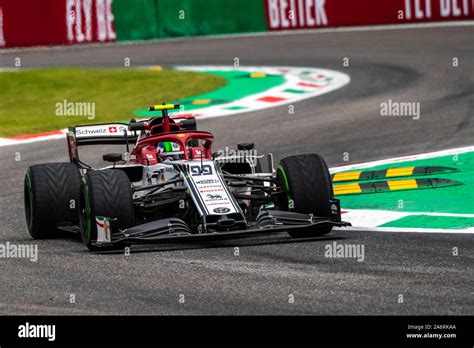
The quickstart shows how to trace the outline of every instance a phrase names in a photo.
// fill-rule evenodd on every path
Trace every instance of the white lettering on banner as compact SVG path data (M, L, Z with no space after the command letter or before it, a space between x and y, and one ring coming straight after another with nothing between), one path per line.
M469 0L405 0L405 18L409 20L413 18L413 13L415 19L429 19L433 17L432 8L432 1L439 1L440 7L440 11L439 15L442 17L452 17L469 16L470 12L469 7Z
M373 6L379 6L373 19L366 17L370 15L365 13L365 6L351 7L349 10L345 5L345 0L266 0L266 5L269 29L279 30L278 29L286 30L296 28L314 28L332 25L338 25L343 26L349 11L358 11L350 14L353 18L362 17L360 25L367 21L377 23L381 20L391 24L393 20L393 13L391 9L385 8L382 0L377 0L365 1ZM474 0L399 0L402 7L397 11L400 20L413 21L455 19L465 17L472 17L474 9ZM329 2L331 5L332 13L329 14L335 17L330 21L328 18L327 9ZM339 14L339 21L337 17Z
M106 0L107 4L106 10L107 20L107 31L108 39L110 40L114 40L116 39L116 35L113 27L113 23L114 19L112 7L112 0Z
M302 27L306 26L305 25L304 7L303 4L304 0L298 0L298 13L300 25Z
M432 16L431 6L431 2L430 0L426 0L426 7L425 5L426 16L427 18L431 18Z
M278 28L279 26L278 4L278 0L268 0L268 10L270 21L270 27L273 28Z
M452 5L452 10L453 16L460 16L461 14L461 10L458 5L458 1L454 0L453 0Z
M287 0L280 0L280 13L281 23L281 27L286 28L288 28L290 23L289 22L287 18L287 6L288 8Z
M294 10L296 8L295 1L296 0L290 0L291 5L290 5L292 10L291 10L292 15L291 17L292 27L296 27L297 26L297 22L296 13Z
M5 46L6 44L4 36L3 25L3 12L1 6L0 8L0 46Z
M98 35L98 40L101 41L105 41L107 36L106 30L105 7L104 0L96 0L97 25Z
M67 36L69 42L85 42L100 41L115 40L116 36L113 25L114 17L112 11L112 0L66 0L66 14ZM93 11L95 11L96 25L95 24L96 29L95 34L93 31ZM93 5L93 1L95 2L95 6Z
M420 2L420 0L415 0L415 17L418 18L422 18L424 17L424 13L421 9ZM429 3L429 0L426 2Z
M328 25L328 21L325 9L325 1L327 0L316 0L316 21L317 25Z
M75 19L76 37L76 41L79 42L83 42L85 38L83 33L82 30L82 11L81 0L76 0L75 5L75 10L76 8L75 15Z
M411 0L405 0L405 18L407 19L411 19Z
M73 9L74 7L74 0L67 0L66 5L66 15L67 33L67 37L70 42L74 40L73 30L72 28L75 21L75 13Z
M463 11L465 12L463 12L465 16L468 16L469 14L469 4L468 0L463 0ZM472 3L472 9L474 12L474 0Z
M414 11L415 17L416 19L431 18L432 16L431 5L431 1L433 0L405 0L405 14L406 14L405 18L408 19L412 19L412 7L414 7Z
M302 27L328 26L328 20L325 7L326 3L326 0L267 0L267 5L270 29L280 29Z
M470 15L469 4L469 0L440 0L440 13L441 17L447 17L454 16L452 17L468 16ZM462 4L462 10L461 7L461 2ZM474 2L473 5L474 7Z
M84 0L83 4L84 14L86 33L86 40L88 41L92 41L92 0Z
M313 17L312 18L312 13L313 1L311 0L306 0L305 2L306 4L305 9L307 25L309 26L313 26L315 25L315 21Z
M440 7L441 15L442 17L446 17L450 15L451 11L451 0L440 0Z

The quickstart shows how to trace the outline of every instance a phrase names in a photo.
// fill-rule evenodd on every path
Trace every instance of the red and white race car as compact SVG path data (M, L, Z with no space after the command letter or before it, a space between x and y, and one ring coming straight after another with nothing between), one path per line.
M159 116L138 122L106 124L70 127L67 137L70 162L33 165L27 171L24 184L25 210L28 229L33 238L48 238L56 236L62 230L80 233L87 248L91 250L104 250L120 248L135 243L150 243L242 237L287 231L292 237L319 236L330 232L334 226L349 225L341 220L339 201L334 198L330 174L323 158L316 154L297 155L284 158L275 170L271 154L257 155L252 143L239 144L237 150L224 153L212 153L213 137L212 133L196 130L196 120L191 117L170 116L168 111L180 108L175 103L150 106L150 111L162 112ZM125 144L124 153L103 153L103 160L112 164L103 168L93 168L80 160L78 149L82 145Z

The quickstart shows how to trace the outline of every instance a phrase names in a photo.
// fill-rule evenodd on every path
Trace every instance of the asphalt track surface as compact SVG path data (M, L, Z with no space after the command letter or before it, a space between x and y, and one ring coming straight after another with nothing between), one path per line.
M335 231L324 238L293 240L285 234L201 245L174 245L132 248L132 255L90 253L74 238L39 242L39 260L35 263L22 259L0 259L0 314L316 314L320 315L363 314L472 314L474 309L473 286L474 235L450 234L386 233L366 231ZM278 159L291 154L316 152L322 154L330 166L346 164L342 155L347 152L352 163L395 156L472 145L474 137L474 27L459 27L368 32L311 34L223 39L198 39L186 41L86 48L78 47L48 51L38 50L0 53L0 66L12 66L14 57L21 57L23 67L76 65L91 66L122 66L124 57L130 57L132 65L157 64L161 65L210 64L231 65L236 56L242 65L299 66L330 68L348 73L353 81L338 91L295 104L295 115L289 115L287 106L257 112L199 122L199 127L213 132L217 139L216 148L252 139L260 152L272 151ZM1 148L0 206L1 214L0 242L32 243L25 226L23 207L23 176L28 166L37 163L67 161L65 141L50 141ZM421 102L421 119L380 117L380 103L388 100ZM365 260L324 258L325 245L333 242L365 245ZM350 67L342 67L343 57L349 57ZM453 56L459 58L459 68L452 67ZM76 304L69 303L70 294L75 294ZM236 245L240 248L240 256L233 256ZM453 247L459 247L459 256L453 256ZM179 303L179 294L185 294L185 303ZM92 160L98 154L88 153L85 158ZM290 293L294 295L295 303L288 303ZM16 152L21 153L21 161L15 162ZM399 294L403 295L404 303L398 303Z

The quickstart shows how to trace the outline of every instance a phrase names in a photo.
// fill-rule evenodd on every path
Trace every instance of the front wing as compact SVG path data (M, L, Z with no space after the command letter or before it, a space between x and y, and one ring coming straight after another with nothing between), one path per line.
M179 219L173 218L159 220L135 226L126 230L113 233L114 238L109 241L100 242L96 242L96 246L110 247L110 245L125 244L146 244L207 241L242 238L274 234L284 232L300 230L316 229L326 226L350 226L350 223L329 218L315 218L311 215L286 212L274 211L261 218L262 224L245 229L196 234L192 234L189 228L185 222ZM113 231L113 222L111 226ZM272 223L268 223L271 219Z

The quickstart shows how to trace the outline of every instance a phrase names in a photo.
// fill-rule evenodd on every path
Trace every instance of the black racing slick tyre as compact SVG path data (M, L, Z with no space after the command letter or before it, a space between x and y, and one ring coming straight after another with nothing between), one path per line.
M331 203L330 201L333 197L333 188L331 178L326 164L324 160L320 155L314 154L306 154L287 157L281 160L277 170L277 180L282 186L284 190L284 194L280 195L278 205L281 210L292 211L307 214L311 213L315 216L328 217L332 216L331 211ZM302 237L319 236L331 232L333 226L322 226L313 229L287 232L293 237Z
M59 236L58 229L59 226L77 225L78 221L77 206L79 202L80 192L80 174L78 169L73 163L54 163L50 164L42 164L30 166L26 173L24 183L24 199L25 213L28 230L31 236L36 239L53 238Z
M109 245L99 246L95 244L97 237L97 232L96 217L100 216L114 219L112 235L117 234L117 229L121 230L132 227L134 223L134 215L132 191L130 182L125 172L119 170L107 169L105 170L90 171L82 177L80 208L80 226L82 239L86 247L92 251L118 249L124 245Z

